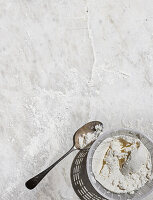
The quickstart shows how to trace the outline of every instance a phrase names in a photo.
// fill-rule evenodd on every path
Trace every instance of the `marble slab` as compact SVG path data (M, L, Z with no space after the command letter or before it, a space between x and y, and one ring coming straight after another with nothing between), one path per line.
M29 191L24 186L25 181L47 167L71 147L74 132L85 123L91 120L101 120L104 124L104 130L123 128L132 128L143 132L153 140L153 32L153 0L129 0L125 1L119 0L114 1L96 0L36 0L1 0L0 5L0 129L0 156L1 160L0 169L0 199L6 200L79 200L72 187L70 177L70 168L76 152L74 152L51 171L41 184L35 190ZM144 200L153 200L153 194L151 194Z

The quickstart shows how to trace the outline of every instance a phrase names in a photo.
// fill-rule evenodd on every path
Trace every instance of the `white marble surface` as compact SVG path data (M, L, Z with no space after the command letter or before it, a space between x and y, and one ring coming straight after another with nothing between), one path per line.
M106 130L125 127L140 130L153 139L153 22L153 0L129 0L125 1L119 0L44 0L0 0L0 7L0 122L0 156L1 160L0 169L0 199L6 200L79 200L72 188L70 178L70 169L75 153L69 156L54 169L35 190L29 191L24 186L24 182L29 178L47 167L71 147L73 134L80 126L91 120L99 120L103 122ZM151 194L144 200L153 200L153 194Z

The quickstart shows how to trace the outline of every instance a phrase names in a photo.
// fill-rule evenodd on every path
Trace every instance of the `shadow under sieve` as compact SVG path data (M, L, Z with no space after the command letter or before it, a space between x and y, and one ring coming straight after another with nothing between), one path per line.
M86 167L86 165L87 155L89 150L87 149L85 150L79 151L79 152L74 159L71 168L71 178L72 186L75 192L81 200L107 200L107 199L101 196L93 187L90 182L88 178Z

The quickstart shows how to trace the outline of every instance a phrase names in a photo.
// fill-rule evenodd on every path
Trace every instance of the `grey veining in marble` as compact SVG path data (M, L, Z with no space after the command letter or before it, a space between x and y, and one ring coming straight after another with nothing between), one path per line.
M78 128L88 121L93 120L103 121L105 130L120 128L132 128L143 132L153 139L153 20L153 0L122 1L104 0L35 0L0 0L0 6L0 122L0 156L1 160L0 169L0 196L2 200L79 200L72 188L70 178L70 168L76 152L69 156L56 167L50 173L38 187L32 191L27 190L24 185L26 180L47 167L71 147L73 134ZM151 194L144 200L153 200L153 194Z

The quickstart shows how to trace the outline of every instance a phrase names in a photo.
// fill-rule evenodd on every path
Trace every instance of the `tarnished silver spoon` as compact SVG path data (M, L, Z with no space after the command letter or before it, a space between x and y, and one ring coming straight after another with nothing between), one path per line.
M76 150L81 150L79 143L79 137L80 137L87 134L87 133L91 133L92 134L96 131L95 126L98 125L102 126L103 128L103 124L101 122L97 121L94 121L90 122L86 124L77 130L74 135L73 140L73 145L71 149L64 155L53 164L45 170L40 173L29 180L25 183L26 187L31 190L31 189L35 188L40 181L47 175L50 170L54 167L63 159L69 154L73 151Z

